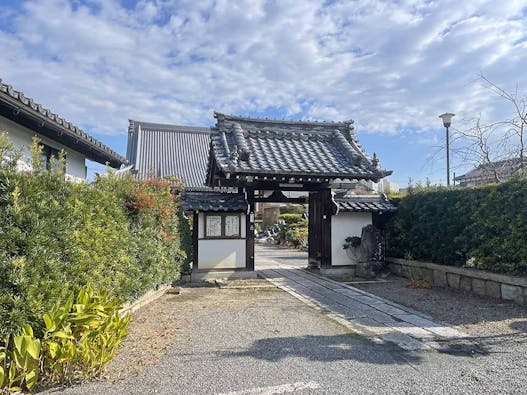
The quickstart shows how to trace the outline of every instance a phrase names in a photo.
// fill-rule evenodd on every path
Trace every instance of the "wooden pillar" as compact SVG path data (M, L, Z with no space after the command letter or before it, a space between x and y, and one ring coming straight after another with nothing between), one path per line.
M255 237L254 233L255 229L255 222L254 224L255 215L254 189L247 188L246 190L247 198L249 206L249 212L246 218L246 270L250 271L254 271L255 259Z
M331 191L329 188L314 192L310 192L309 199L308 260L308 269L316 269L322 267L331 267L331 218L334 210L331 195Z
M320 221L321 225L321 234L320 247L321 259L320 266L326 268L331 267L332 264L331 259L331 220L333 213L333 203L330 189L325 189L320 192L321 216Z
M320 215L319 192L309 192L308 211L308 269L318 269L320 266L320 231L321 233L320 224Z
M192 270L197 270L198 268L198 263L199 259L198 255L199 247L199 239L198 235L199 223L199 215L198 211L195 211L193 215L192 231L193 235L193 259Z

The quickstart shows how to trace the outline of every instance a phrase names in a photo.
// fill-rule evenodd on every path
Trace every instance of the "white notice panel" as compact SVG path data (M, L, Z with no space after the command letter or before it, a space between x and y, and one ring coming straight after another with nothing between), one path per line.
M221 216L206 216L206 237L221 237Z
M238 215L230 216L230 215L225 217L225 236L228 237L239 237L240 235L240 218Z

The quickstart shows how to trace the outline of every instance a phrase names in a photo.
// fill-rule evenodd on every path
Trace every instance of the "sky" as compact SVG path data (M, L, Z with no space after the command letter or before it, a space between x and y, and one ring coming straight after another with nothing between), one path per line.
M105 0L0 0L0 79L73 123L122 154L126 153L128 119L187 125L210 126L214 124L213 111L245 116L338 121L353 119L357 136L371 156L376 151L383 167L395 171L390 179L406 187L410 176L414 181L428 178L434 183L444 183L446 168L444 146L445 132L438 115L444 112L456 113L452 127L464 128L477 116L490 121L510 117L510 108L481 82L481 74L506 90L527 91L527 1L489 1L408 1L212 0L109 1ZM453 157L452 169L460 174L474 165Z

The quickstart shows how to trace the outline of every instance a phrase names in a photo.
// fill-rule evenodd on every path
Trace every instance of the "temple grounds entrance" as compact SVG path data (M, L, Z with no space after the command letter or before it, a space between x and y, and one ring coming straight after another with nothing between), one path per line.
M307 267L308 263L308 252L272 244L259 243L255 243L255 270L259 271L276 268L280 265L276 263L282 263L295 268L303 269Z

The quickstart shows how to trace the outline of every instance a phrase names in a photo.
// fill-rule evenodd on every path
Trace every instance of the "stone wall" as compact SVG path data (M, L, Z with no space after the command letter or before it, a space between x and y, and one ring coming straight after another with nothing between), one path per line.
M453 288L475 293L477 295L490 297L498 299L510 300L522 305L527 305L527 278L523 278L497 274L475 269L462 268L451 266L440 265L432 263L394 258L386 258L386 262L390 271L398 275L428 281L436 287Z

